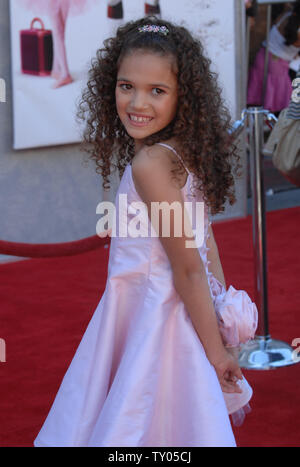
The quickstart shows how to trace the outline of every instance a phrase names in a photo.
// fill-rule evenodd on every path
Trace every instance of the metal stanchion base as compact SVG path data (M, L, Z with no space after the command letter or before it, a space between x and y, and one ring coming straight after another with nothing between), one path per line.
M245 369L268 370L295 364L300 362L300 359L296 350L286 343L278 340L271 339L271 336L256 336L255 339L241 346L241 350L239 356L239 363L240 367Z

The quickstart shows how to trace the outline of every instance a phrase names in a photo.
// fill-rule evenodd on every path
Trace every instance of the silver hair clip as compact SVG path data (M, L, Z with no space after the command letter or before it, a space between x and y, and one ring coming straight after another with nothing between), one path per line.
M158 32L164 35L167 35L169 32L168 28L166 26L152 25L148 24L138 28L138 31L141 32L152 32L156 33Z

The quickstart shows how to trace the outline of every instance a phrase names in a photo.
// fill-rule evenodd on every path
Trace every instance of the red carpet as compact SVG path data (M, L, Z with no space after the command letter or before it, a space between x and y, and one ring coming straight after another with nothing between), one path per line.
M100 299L105 287L108 249L100 249L72 257L27 260L0 265L0 280L1 320L0 337L6 341L6 362L0 362L1 381L0 388L0 447L31 446L47 414L63 376L72 358L87 325ZM295 447L300 445L300 396L297 384L300 380L300 364L271 371L243 371L255 391L251 402L252 410L243 426L234 430L238 446L275 446ZM270 334L272 338L282 340L290 344L294 338L300 337L299 315L300 311L300 281L299 241L300 207L267 213L267 238ZM253 299L254 278L252 255L252 233L251 218L215 224L214 229L228 285L232 283L237 288L245 288Z

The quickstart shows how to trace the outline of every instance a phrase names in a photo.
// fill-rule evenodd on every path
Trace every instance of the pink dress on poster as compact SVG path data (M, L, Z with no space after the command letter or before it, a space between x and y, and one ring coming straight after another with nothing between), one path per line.
M88 10L90 6L100 1L98 0L17 0L20 5L36 14L44 15L51 15L57 13L62 6L66 12L67 11L69 12L67 13L73 16L83 14Z
M85 13L91 6L93 6L99 2L99 0L17 0L20 6L27 10L31 11L33 15L39 17L44 15L48 16L51 22L51 26L53 39L54 52L54 56L51 75L56 81L52 88L58 88L72 83L74 81L69 69L65 39L65 33L67 18L70 16L80 15Z
M240 383L243 393L227 394L223 393L214 368L210 363L184 304L174 287L171 266L159 237L151 235L151 225L147 216L140 219L142 228L148 229L148 236L120 235L120 229L129 228L140 207L133 208L132 202L143 202L136 190L132 176L132 166L128 164L121 180L115 201L116 223L116 236L112 236L111 241L106 288L61 384L49 414L34 443L37 447L236 447L229 414L238 414L238 425L242 421L246 407L252 395L252 389L244 378ZM208 271L207 246L209 219L207 206L204 204L204 241L198 250L204 263L211 292L224 337L233 345L253 336L257 325L255 309L244 291L225 290L218 280ZM193 195L193 174L189 172L186 183L182 190L184 201L189 202L193 212L197 201L203 202L202 194L198 191ZM119 208L125 199L129 208L123 211ZM194 214L191 219L193 229L196 221Z

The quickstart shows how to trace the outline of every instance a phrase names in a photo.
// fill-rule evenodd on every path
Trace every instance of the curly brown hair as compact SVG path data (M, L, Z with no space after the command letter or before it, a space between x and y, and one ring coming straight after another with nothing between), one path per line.
M209 69L211 62L205 55L201 42L192 36L186 28L152 16L148 16L128 23L117 30L116 36L104 41L104 47L99 49L92 60L87 85L82 94L77 115L80 120L86 120L82 144L84 149L96 163L96 172L102 174L104 191L110 187L108 178L113 167L118 169L120 176L122 176L126 165L134 158L134 140L127 133L117 114L115 96L115 91L118 68L123 57L134 50L144 49L163 56L174 55L177 64L178 102L176 115L172 122L163 129L145 139L144 143L149 146L172 138L176 140L176 148L199 182L197 188L201 190L212 214L222 211L227 198L232 205L235 201L233 171L238 175L239 159L233 137L229 133L231 126L229 113L221 97L221 91L217 83L217 75ZM161 26L165 25L170 32L166 35L151 32L140 33L137 28L150 23Z

